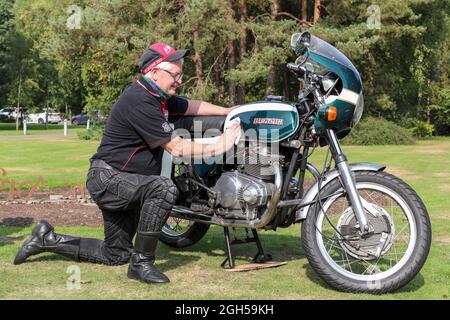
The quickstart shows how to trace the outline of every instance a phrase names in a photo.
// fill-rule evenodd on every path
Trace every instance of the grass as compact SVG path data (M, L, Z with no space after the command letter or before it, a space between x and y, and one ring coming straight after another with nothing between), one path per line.
M202 241L192 247L182 250L175 250L161 244L158 249L156 266L171 279L171 285L151 286L128 280L126 276L127 265L113 267L84 263L73 262L53 254L44 254L30 258L28 263L16 266L11 263L20 244L31 228L0 228L0 238L2 242L0 249L0 277L7 280L0 285L0 299L256 299L385 299L389 300L406 299L443 299L447 295L450 274L448 268L449 244L434 243L428 261L418 276L398 292L381 296L373 296L365 294L351 294L334 291L325 285L310 267L302 252L298 225L275 232L261 232L261 239L266 251L272 253L276 260L287 261L288 265L277 268L239 273L223 271L219 266L224 257L224 243L220 227L213 227ZM62 233L76 234L80 236L101 238L102 232L101 228L72 227L56 229ZM81 289L69 290L66 285L70 275L66 271L73 265L80 267ZM244 263L243 256L251 257L257 249L250 244L235 247L235 253L239 256L238 263Z
M27 135L55 134L59 134L63 135L64 131L64 125L60 124L48 124L48 129L45 129L45 124L27 124ZM0 123L0 136L23 136L23 130L22 128L16 131L16 123ZM86 126L78 126L68 125L68 134L82 132L86 130Z
M54 254L45 254L30 258L30 262L16 267L12 264L15 254L32 227L0 227L0 299L358 299L447 299L450 285L450 179L450 138L440 138L418 142L412 146L381 146L365 147L347 146L343 148L351 162L371 162L387 165L387 171L399 176L412 186L422 198L430 213L433 229L433 241L429 257L421 272L406 286L397 292L381 296L359 295L338 292L326 286L311 268L302 251L299 224L272 232L259 232L265 250L272 254L275 260L288 261L288 265L277 268L241 273L224 272L219 266L224 258L224 242L221 228L213 226L203 240L191 247L183 250L173 249L162 244L158 248L157 267L169 276L172 284L160 286L150 286L129 280L126 276L127 266L111 267L93 264L73 262ZM95 152L98 142L80 141L75 138L37 138L0 140L0 167L8 168L9 175L24 179L32 179L38 172L45 173L51 187L58 187L61 180L58 176L62 175L83 183L88 164L87 159ZM86 237L103 238L102 227L57 227L58 232ZM82 284L80 289L67 290L67 281L70 275L66 272L71 264L80 267ZM239 256L238 263L244 263L244 257L252 257L256 251L253 243L234 247L235 253ZM320 168L325 154L325 150L317 150L309 160ZM28 169L36 170L30 174Z
M38 136L40 137L16 138L0 139L0 167L7 171L6 179L16 179L16 185L22 181L26 180L37 181L37 176L42 176L48 183L44 186L40 185L41 189L47 189L62 188L68 185L85 184L85 176L89 166L89 159L96 151L99 141L81 141L76 137L46 137ZM9 190L9 184L5 184L2 190Z

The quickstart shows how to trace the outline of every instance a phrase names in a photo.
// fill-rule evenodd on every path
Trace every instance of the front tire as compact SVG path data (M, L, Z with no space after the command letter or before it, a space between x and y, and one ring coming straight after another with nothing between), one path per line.
M384 172L355 172L356 186L361 197L375 208L375 213L371 214L365 211L369 220L376 228L371 236L358 238L358 225L339 179L335 179L321 189L322 207L318 203L310 208L307 218L302 227L302 241L305 254L311 266L327 284L338 290L346 292L380 294L391 292L405 285L415 277L425 263L431 244L431 226L427 210L419 197L409 185L392 175Z

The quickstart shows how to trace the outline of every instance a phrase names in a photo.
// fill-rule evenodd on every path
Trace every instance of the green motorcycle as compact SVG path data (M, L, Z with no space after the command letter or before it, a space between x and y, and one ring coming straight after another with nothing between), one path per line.
M228 262L231 269L234 265L228 227L250 229L259 248L255 261L263 262L271 259L264 253L256 230L274 230L302 222L301 236L304 252L311 266L327 284L336 289L349 292L381 294L393 291L405 285L415 277L425 262L431 245L431 224L424 204L414 190L402 180L384 171L385 166L368 163L349 164L338 140L345 137L360 120L363 110L363 94L361 76L347 57L328 43L304 31L291 37L291 46L298 57L295 62L286 64L302 84L297 102L287 102L281 97L269 96L266 100L242 105L231 112L219 128L239 119L243 133L233 154L213 163L180 161L175 165L173 159L163 160L163 171L168 172L180 190L179 200L162 232L161 241L176 248L182 248L193 244L202 239L211 224L224 227ZM329 147L322 171L307 161L315 147ZM308 171L315 179L315 183L305 191L305 176ZM205 138L212 140L204 143L214 143L214 138Z

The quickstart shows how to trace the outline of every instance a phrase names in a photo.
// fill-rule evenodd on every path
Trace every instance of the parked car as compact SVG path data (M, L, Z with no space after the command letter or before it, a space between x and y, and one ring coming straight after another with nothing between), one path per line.
M0 109L0 121L11 121L15 120L15 116L14 109L10 108L2 108L4 109Z
M47 113L43 112L41 113L29 114L26 119L28 123L35 123L44 124L46 120L46 114ZM62 119L59 113L48 113L48 123L55 123L55 124L59 123L63 120Z
M86 125L89 118L89 115L85 113L81 113L77 115L76 115L71 118L71 124L76 125Z
M109 115L104 114L100 111L97 111L95 116L93 118L88 115L88 114L83 112L79 114L72 117L70 122L74 125L86 125L89 118L91 124L95 124L106 123L108 116Z

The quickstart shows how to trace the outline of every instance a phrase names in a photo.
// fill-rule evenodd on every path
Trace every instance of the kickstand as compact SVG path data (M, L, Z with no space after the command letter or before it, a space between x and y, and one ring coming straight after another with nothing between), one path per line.
M253 260L254 262L259 263L264 263L268 261L272 261L272 256L269 254L265 254L260 241L256 230L254 229L252 229L253 237L255 240L258 250L258 251Z
M248 236L248 230L246 227L246 232L247 236L245 240L240 240L236 239L233 241L230 240L229 228L224 226L224 232L227 255L225 259L221 264L221 268L226 268L225 266L228 261L229 269L234 269L235 265L234 258L232 252L232 245L247 243L252 242L256 242L257 247L258 251L254 258L253 257L253 262L260 263L264 263L272 260L271 254L265 254L263 249L258 235L256 230L252 229L253 238Z
M221 264L221 268L225 268L225 265L228 261L229 265L229 269L233 269L235 265L234 263L234 259L232 255L231 248L231 243L230 238L229 231L228 227L224 227L225 244L226 244L227 257L225 259Z

